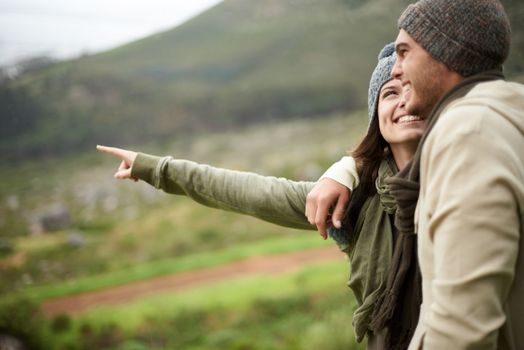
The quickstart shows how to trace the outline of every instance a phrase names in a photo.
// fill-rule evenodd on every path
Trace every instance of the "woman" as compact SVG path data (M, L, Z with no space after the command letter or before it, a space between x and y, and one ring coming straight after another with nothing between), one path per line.
M332 236L343 251L350 255L352 271L349 283L355 294L358 304L353 320L358 342L368 335L368 349L404 347L404 342L388 335L389 323L380 323L378 327L371 327L376 303L382 300L385 292L396 236L391 216L395 210L395 205L384 183L386 178L395 174L413 155L417 144L424 130L424 121L406 114L401 97L401 82L389 78L395 59L393 44L389 44L380 52L378 64L371 77L368 101L370 122L367 134L362 142L353 153L361 183L355 188L342 230L332 230ZM306 197L315 184L311 182L296 182L281 178L267 177L251 173L226 170L168 157L158 157L110 147L97 146L98 150L114 155L123 161L114 177L121 179L140 179L169 193L185 195L204 205L251 215L276 224L305 229L313 229L304 214Z

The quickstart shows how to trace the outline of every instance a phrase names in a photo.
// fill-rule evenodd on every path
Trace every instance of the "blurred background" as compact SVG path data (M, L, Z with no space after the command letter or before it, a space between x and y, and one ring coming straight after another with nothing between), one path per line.
M32 349L352 349L366 347L355 342L350 318L356 304L346 284L350 266L331 241L322 241L315 231L300 231L271 225L255 219L199 206L186 198L166 195L143 183L119 182L111 178L119 162L96 152L95 144L106 144L161 155L170 155L216 166L302 180L314 180L358 141L367 127L367 85L380 48L397 37L396 20L410 0L261 0L137 1L107 0L77 1L2 0L0 10L0 341ZM333 247L332 257L268 271L255 267L244 274L228 275L206 282L163 288L162 283L170 279L238 265L243 262L272 261L301 254L312 258ZM505 68L508 79L524 83L524 2L505 0L504 4L513 24L512 52Z

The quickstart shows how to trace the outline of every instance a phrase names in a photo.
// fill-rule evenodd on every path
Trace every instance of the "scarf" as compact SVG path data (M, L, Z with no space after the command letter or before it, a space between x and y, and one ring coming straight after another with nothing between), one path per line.
M410 163L399 173L386 181L390 185L390 190L397 203L397 209L395 217L395 224L400 233L394 249L393 258L387 280L387 284L384 294L379 300L372 318L371 329L376 331L388 326L389 342L391 349L406 349L417 325L422 300L421 291L421 279L416 252L417 243L414 222L414 213L418 200L420 188L420 164L423 145L444 109L453 101L466 95L477 83L504 78L500 71L491 71L466 78L443 97L434 108L429 117L427 127L421 139L414 157Z
M389 190L386 179L394 175L397 171L394 161L390 158L381 162L375 183L376 193L365 200L363 205L357 205L353 199L350 203L343 220L341 229L330 228L329 233L341 250L349 255L351 271L348 284L355 296L357 307L353 315L353 324L357 341L361 341L369 330L370 320L377 301L382 294L386 285L386 279L393 251L394 235L393 217L396 207L394 199ZM349 219L353 215L357 215L355 225L349 225ZM352 198L358 197L360 190L358 186L352 194Z

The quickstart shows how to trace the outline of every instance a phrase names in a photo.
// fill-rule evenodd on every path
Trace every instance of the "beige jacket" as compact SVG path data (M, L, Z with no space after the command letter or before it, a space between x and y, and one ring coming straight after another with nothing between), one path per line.
M421 190L415 217L418 235L418 254L423 280L423 303L418 327L409 349L524 349L524 97L524 85L496 81L478 84L465 96L452 102L443 112L424 145L421 161Z

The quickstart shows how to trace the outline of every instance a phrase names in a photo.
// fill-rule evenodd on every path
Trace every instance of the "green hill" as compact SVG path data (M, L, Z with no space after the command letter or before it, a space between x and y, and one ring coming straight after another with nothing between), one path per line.
M96 143L137 144L153 140L171 139L184 134L229 128L262 121L315 116L333 112L344 112L365 106L368 80L380 48L396 36L396 19L409 0L262 0L258 1L226 0L212 9L178 27L103 53L56 64L23 75L0 86L0 99L2 126L0 133L0 161L67 153L91 147ZM523 73L522 57L514 54L508 66L509 76ZM507 0L513 12L515 24L523 5ZM516 52L522 54L523 44L519 41ZM513 35L521 37L522 27Z

